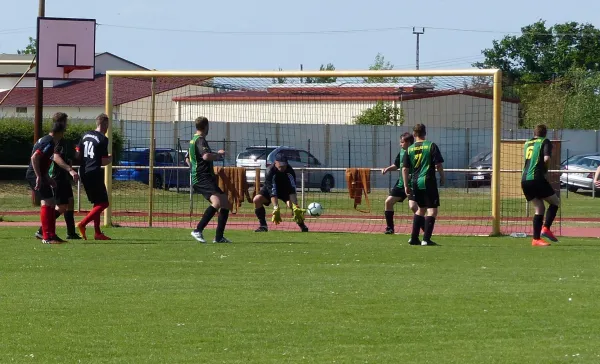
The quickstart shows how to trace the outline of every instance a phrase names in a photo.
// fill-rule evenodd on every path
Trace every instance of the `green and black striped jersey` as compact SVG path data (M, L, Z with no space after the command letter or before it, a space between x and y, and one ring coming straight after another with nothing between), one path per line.
M191 167L192 183L195 184L208 177L215 177L213 162L202 159L204 155L212 152L204 136L198 135L197 134L190 140L189 151L189 156Z
M413 189L425 190L428 186L437 185L436 175L435 174L436 170L435 166L444 162L444 160L438 147L435 143L426 140L417 142L410 146L404 156L403 163L403 167L408 168L412 176Z
M522 181L541 180L545 180L547 171L547 167L544 158L546 156L551 157L552 149L552 145L550 141L544 137L535 137L524 143L524 164L522 176Z

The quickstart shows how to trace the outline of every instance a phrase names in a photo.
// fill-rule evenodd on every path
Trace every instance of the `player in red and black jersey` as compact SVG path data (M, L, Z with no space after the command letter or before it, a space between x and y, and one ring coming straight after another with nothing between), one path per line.
M109 205L108 193L104 181L104 170L101 168L111 163L112 158L108 153L108 139L105 135L108 129L109 119L106 114L100 114L96 119L97 128L84 134L76 148L76 157L80 162L80 176L86 192L88 199L93 205L92 209L85 218L80 221L77 225L79 231L83 238L87 240L86 231L86 227L89 222L93 221L95 230L95 240L110 240L100 229L100 215Z
M42 225L42 242L46 244L57 244L66 242L55 235L55 205L56 207L55 194L56 182L47 173L52 162L52 158L56 151L56 145L63 137L65 129L65 123L53 122L52 129L49 134L39 139L35 144L32 151L29 166L26 172L26 178L35 194L40 201L41 205L40 212L40 218Z
M56 143L48 173L50 177L57 183L54 192L56 205L55 214L56 219L62 214L65 220L67 228L67 240L72 240L81 239L76 233L75 229L74 214L74 206L73 193L70 178L77 182L79 177L77 173L71 166L70 159L68 161L65 144L65 140L62 139ZM67 114L58 111L53 117L53 122L62 123L67 127ZM39 239L43 239L43 230L41 226L34 236Z

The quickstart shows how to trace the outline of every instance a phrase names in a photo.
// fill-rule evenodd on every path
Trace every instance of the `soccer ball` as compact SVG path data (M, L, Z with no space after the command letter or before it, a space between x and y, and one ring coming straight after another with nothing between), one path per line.
M323 211L323 207L319 203L315 202L313 202L309 204L307 208L308 213L312 216L318 217L318 216L322 215Z

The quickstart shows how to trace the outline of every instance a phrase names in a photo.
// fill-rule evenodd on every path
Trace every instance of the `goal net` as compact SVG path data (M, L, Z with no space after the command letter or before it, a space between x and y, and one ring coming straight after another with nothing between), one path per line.
M307 217L307 225L313 231L382 233L385 228L385 202L400 176L399 170L382 175L382 169L393 165L400 150L399 139L419 122L427 127L427 139L439 145L444 161L446 184L439 187L440 203L436 234L478 234L505 233L528 226L526 204L517 189L519 173L522 163L522 143L517 147L519 136L510 136L518 127L519 101L495 94L494 72L486 70L468 71L398 71L271 73L211 73L109 72L107 97L112 129L123 137L123 145L115 149L116 161L108 170L110 175L111 209L105 214L106 222L123 226L195 226L208 202L190 189L190 171L185 162L185 155L195 130L194 119L203 115L211 121L207 141L213 150L225 149L225 158L213 163L235 205L227 228L251 230L258 226L251 200L264 182L265 171L278 151L285 154L296 173L298 202L304 207L318 201L325 209L321 217ZM409 233L413 219L407 201L394 204L396 233ZM503 155L498 157L507 173L494 182L494 144ZM284 222L273 229L297 230L289 211L283 210Z

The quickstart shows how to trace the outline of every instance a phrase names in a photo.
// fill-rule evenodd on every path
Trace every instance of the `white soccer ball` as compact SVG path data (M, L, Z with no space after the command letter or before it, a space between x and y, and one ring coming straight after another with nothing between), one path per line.
M307 212L312 216L318 217L318 216L322 215L323 211L323 207L319 203L315 202L313 202L309 204L307 208Z

